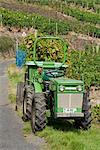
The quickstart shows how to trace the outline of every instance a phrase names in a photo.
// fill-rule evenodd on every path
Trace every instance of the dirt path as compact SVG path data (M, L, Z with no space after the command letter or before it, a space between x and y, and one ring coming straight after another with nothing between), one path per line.
M38 138L37 140L34 136L35 140L33 141L31 140L30 144L24 137L22 133L23 124L22 121L16 114L12 109L8 100L8 78L5 72L7 68L7 65L12 62L0 62L0 150L39 150L41 149L41 145L42 139Z

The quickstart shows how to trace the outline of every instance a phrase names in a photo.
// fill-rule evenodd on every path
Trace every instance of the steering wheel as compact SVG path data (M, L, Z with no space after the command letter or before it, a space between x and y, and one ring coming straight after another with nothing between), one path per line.
M47 72L46 70L46 75L49 77L54 77L54 78L63 76L64 75L64 71L62 70L48 70Z

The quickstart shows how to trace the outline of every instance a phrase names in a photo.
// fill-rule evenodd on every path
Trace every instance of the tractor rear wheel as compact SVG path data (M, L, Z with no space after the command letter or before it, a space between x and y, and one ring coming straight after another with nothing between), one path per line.
M19 82L17 85L16 99L16 105L15 109L17 112L18 106L21 106L23 102L24 94L24 86L25 86L24 82Z
M90 112L91 106L89 98L89 94L86 92L85 94L84 92L83 101L83 108L82 108L84 115L84 117L80 119L76 119L75 122L76 127L83 128L85 130L89 129L91 126L91 120L92 122L91 115L91 110Z
M37 93L34 95L34 99L32 104L31 115L31 124L32 130L35 134L35 131L39 131L43 130L43 129L46 125L46 101L45 97L43 93Z
M28 85L26 85L25 88L24 96L23 105L23 117L22 118L24 122L29 121L31 118L31 111L32 103L34 96L34 91L32 86Z

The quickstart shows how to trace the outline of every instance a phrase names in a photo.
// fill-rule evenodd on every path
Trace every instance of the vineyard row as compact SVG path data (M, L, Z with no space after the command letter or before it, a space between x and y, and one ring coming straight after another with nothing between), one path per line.
M46 5L50 5L48 4L54 5L56 3L60 3L61 4L62 3L66 5L66 4L69 5L73 4L77 6L80 6L87 9L91 9L95 12L99 13L100 11L100 1L98 0L55 0L57 1L53 0L37 0L39 1L35 0L37 1L31 0L17 0L20 2L34 3L39 4Z
M53 34L57 33L62 35L66 35L69 31L73 31L79 33L85 34L89 34L91 36L100 37L100 29L92 25L88 24L82 24L79 22L75 20L61 21L62 20L49 19L49 18L34 14L31 14L17 11L13 11L2 8L0 8L0 20L1 24L9 26L14 26L22 28L23 27L33 27L37 29L41 32L45 32L47 34Z

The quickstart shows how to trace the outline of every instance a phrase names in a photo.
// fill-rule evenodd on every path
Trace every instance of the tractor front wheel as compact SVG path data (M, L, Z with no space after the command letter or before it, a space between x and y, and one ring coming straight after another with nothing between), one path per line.
M43 93L37 93L34 95L34 99L32 104L31 115L31 124L32 130L35 134L35 131L39 131L43 130L43 129L46 125L46 102L45 97Z
M83 128L85 130L89 129L91 126L91 120L92 122L91 115L91 111L90 110L91 106L89 98L89 94L86 92L85 94L84 92L83 101L83 106L82 110L84 114L84 117L79 119L76 119L75 122L76 127Z

